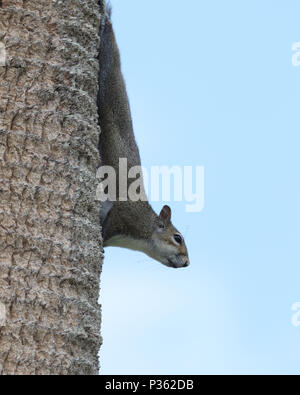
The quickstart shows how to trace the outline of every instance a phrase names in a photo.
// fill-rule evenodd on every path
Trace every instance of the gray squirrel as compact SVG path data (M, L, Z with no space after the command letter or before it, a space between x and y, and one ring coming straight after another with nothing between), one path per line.
M188 267L189 263L189 258L184 238L172 224L171 219L171 210L169 206L164 206L159 216L155 213L146 199L135 201L130 200L124 201L117 200L113 201L102 202L101 215L101 222L104 247L120 247L143 252L152 258L169 267L176 268ZM99 74L99 90L98 99L99 121L101 132L99 147L101 166L110 166L115 169L117 177L117 189L119 184L119 158L126 158L128 162L128 167L141 166L140 155L134 135L130 107L125 82L122 74L119 50L116 41L111 21L111 10L107 8L101 32L101 42L99 58L100 67Z

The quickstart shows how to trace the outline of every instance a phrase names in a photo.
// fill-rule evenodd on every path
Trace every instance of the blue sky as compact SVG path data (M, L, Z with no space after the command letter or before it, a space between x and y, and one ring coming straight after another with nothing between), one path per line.
M184 2L177 0L113 0L113 22L120 48L124 73L131 105L136 137L140 148L143 165L205 166L205 209L200 213L185 213L185 203L171 202L174 223L185 236L189 249L191 265L188 269L172 270L139 253L120 249L107 248L101 283L101 300L103 311L102 332L104 343L100 353L103 374L300 374L300 328L292 325L292 304L300 301L299 204L300 193L299 180L299 124L300 68L292 65L292 43L300 41L299 15L300 5L296 0L207 1L191 0ZM155 211L161 210L162 202L153 204Z

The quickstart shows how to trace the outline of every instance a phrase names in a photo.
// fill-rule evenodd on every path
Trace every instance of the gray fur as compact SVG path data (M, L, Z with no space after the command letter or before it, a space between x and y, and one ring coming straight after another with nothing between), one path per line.
M100 64L98 105L99 111L99 121L101 129L100 143L99 147L102 166L110 166L115 169L117 177L117 196L119 196L119 158L126 158L128 163L128 169L135 166L141 166L140 154L134 135L129 102L124 79L121 70L120 56L110 18L111 12L108 7L108 13L103 27L99 60ZM107 202L103 205L101 223L103 232L104 246L114 246L142 251L153 258L168 266L177 268L187 266L189 262L188 255L184 241L181 245L176 245L174 234L178 232L171 222L171 209L165 205L159 217L153 210L147 201L117 201L112 204ZM143 186L141 193L145 193ZM128 179L128 188L131 183Z

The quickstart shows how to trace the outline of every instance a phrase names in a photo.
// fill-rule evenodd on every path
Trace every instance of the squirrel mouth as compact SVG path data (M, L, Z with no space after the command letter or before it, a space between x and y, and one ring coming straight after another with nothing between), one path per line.
M179 266L175 264L174 263L172 260L168 259L169 266L176 269L180 268L182 266Z
M179 268L169 259L167 259L168 261L169 266L173 268Z
M170 259L168 257L167 261L168 259L168 265L171 267L176 269L181 268L187 267L188 266L187 262L186 264L178 265L174 264L174 262Z

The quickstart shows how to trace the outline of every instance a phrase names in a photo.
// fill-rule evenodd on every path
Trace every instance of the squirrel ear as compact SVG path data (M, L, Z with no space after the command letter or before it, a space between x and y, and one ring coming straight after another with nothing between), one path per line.
M171 219L171 209L170 207L165 205L162 209L160 213L159 217L162 222L167 225L170 223Z

